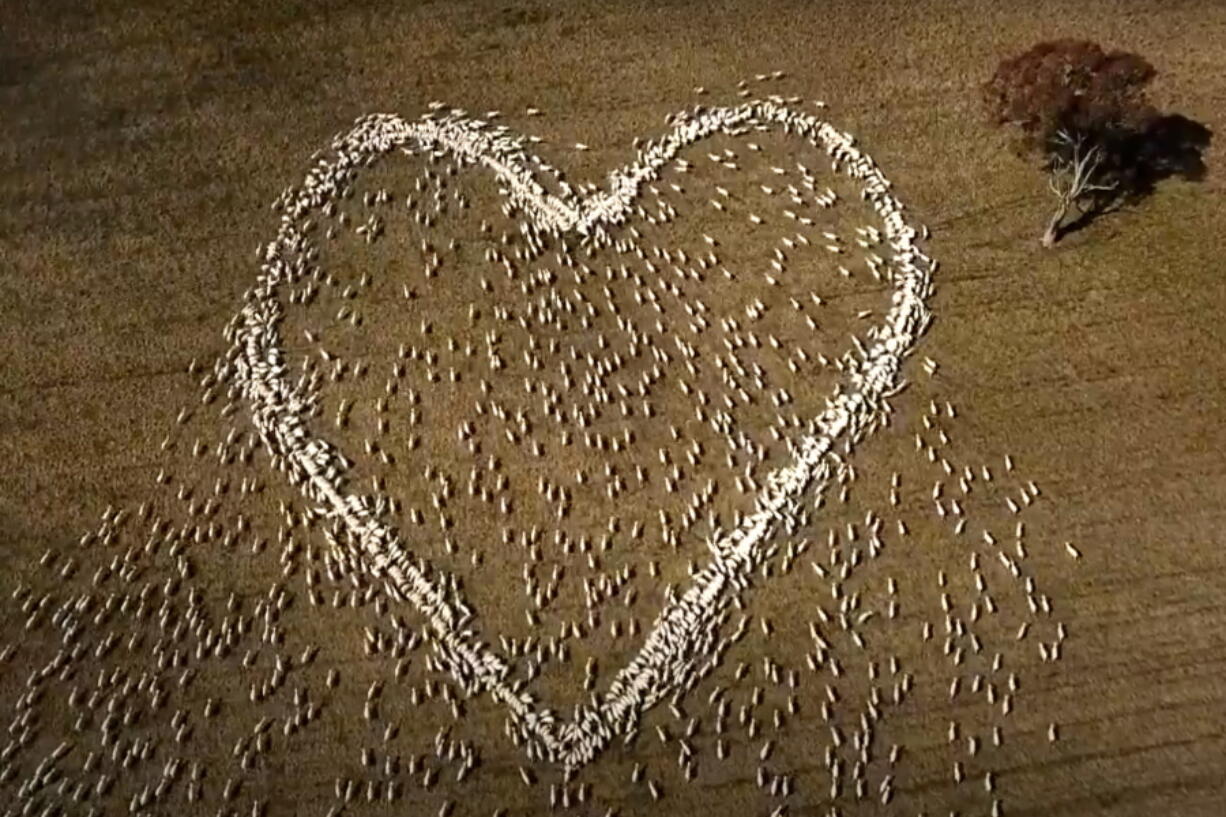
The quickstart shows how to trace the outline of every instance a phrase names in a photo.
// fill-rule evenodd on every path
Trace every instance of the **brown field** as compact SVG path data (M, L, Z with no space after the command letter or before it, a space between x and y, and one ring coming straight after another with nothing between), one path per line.
M1152 101L1221 133L1226 105L1226 6L1203 3L778 2L744 3L144 3L11 3L0 15L0 195L0 674L0 711L10 718L0 765L0 814L316 814L344 805L336 789L356 780L345 814L546 814L553 786L566 785L572 814L662 814L917 815L1031 815L1221 815L1226 808L1226 469L1226 384L1221 185L1213 143L1204 181L1165 180L1142 204L1099 219L1046 252L1037 243L1049 209L1045 185L981 119L976 88L1001 57L1047 37L1085 37L1145 55L1159 70ZM503 733L503 714L486 698L466 700L428 665L429 647L370 648L367 633L422 632L414 612L322 576L315 606L304 576L323 567L324 535L284 523L302 504L251 437L251 460L219 463L215 447L250 428L242 407L222 418L226 395L202 406L200 379L228 346L221 333L259 273L255 252L278 228L269 202L304 178L313 154L365 113L394 112L413 120L436 98L544 140L533 149L578 184L633 160L632 140L664 134L666 116L696 105L734 105L742 79L752 92L825 100L824 117L874 156L937 260L932 326L907 366L893 422L854 452L855 479L832 487L799 539L814 543L792 570L776 562L742 598L753 629L689 695L647 713L636 741L619 741L567 782L559 769L529 762ZM379 434L394 463L355 456L358 480L383 479L388 494L430 510L422 459L456 480L452 545L424 522L418 554L462 578L490 639L558 636L562 625L585 622L583 578L631 569L639 600L609 602L593 635L570 639L570 662L547 662L532 688L564 714L580 700L589 656L603 685L634 652L637 638L609 633L614 621L647 629L665 596L705 554L702 521L674 548L648 537L602 550L556 546L537 478L616 462L620 474L663 447L680 463L694 439L722 458L721 440L682 416L685 400L661 400L659 424L632 423L637 447L618 460L567 449L527 462L491 423L481 457L457 455L455 424L471 417L483 334L467 324L467 303L481 303L481 219L514 233L491 180L476 173L456 180L474 208L442 215L437 235L464 241L443 263L468 275L432 280L410 304L400 294L428 233L405 217L371 248L351 235L326 246L322 260L340 283L284 321L290 365L318 356L302 332L327 325L323 346L372 372L326 389L319 432L360 454L361 438ZM827 276L777 290L756 279L704 289L719 315L764 301L821 292L830 305L819 339L844 337L861 309L881 310L884 287L863 273L844 280L825 259ZM493 452L502 460L517 524L546 529L538 582L564 564L557 600L529 624L522 554L499 543L506 521L464 489L469 470ZM700 171L683 183L699 205L723 184L744 204L772 179L771 159L796 161L787 142L763 135L760 161L724 136L687 150ZM725 264L760 268L770 257L763 227L699 206L643 238L699 257L711 232ZM606 504L594 483L559 530L597 542L611 513L650 521L702 487L696 473L671 500L658 480ZM443 381L398 398L390 431L379 430L376 403L402 342L438 350ZM826 538L873 511L886 519L886 547L833 584L818 579L809 560L844 566ZM419 165L399 157L365 172L351 205L367 190L411 191ZM820 368L786 383L801 414L813 415L837 377ZM836 669L805 667L818 607L829 612ZM967 534L954 535L931 501L934 480L966 507ZM77 545L110 505L129 511L113 540ZM764 402L737 417L780 463ZM1025 568L1013 579L978 537L989 527ZM164 550L141 517L141 505L187 535ZM439 732L478 753L471 773L435 745ZM750 503L726 481L712 508L725 519ZM728 147L745 154L739 170L712 167L705 154ZM838 611L878 611L854 642ZM59 664L73 615L86 652ZM727 732L716 735L715 685L727 687ZM72 745L38 787L39 763L67 739ZM351 302L336 291L367 273L375 283ZM362 325L328 324L346 302L362 313ZM541 399L507 387L508 405L532 411ZM829 751L841 758L842 787L832 799ZM333 424L340 397L354 401L345 431ZM557 336L594 353L590 332ZM941 451L932 462L914 447L915 434ZM649 306L626 302L629 316L655 321ZM791 317L761 328L789 340ZM791 794L770 791L774 774L790 776ZM1044 661L1038 643L1057 640L1059 658ZM575 290L597 299L605 282L597 278ZM974 489L962 498L957 479L969 467ZM898 508L888 501L893 473L901 479ZM873 726L862 755L855 741L864 722ZM905 674L909 694L883 703ZM508 330L511 357L529 343ZM711 332L694 343L720 352Z

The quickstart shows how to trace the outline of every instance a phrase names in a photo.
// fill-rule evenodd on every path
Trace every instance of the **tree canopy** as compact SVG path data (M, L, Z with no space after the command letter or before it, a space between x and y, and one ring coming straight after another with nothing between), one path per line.
M1198 178L1205 170L1199 154L1209 140L1209 130L1183 117L1162 115L1147 99L1147 86L1158 72L1140 55L1119 51L1105 52L1099 45L1085 40L1063 39L1040 43L1025 52L1002 61L991 78L982 87L983 102L994 125L1014 126L1019 136L1014 145L1019 155L1034 155L1050 175L1049 185L1060 203L1042 243L1049 246L1056 241L1063 218L1070 206L1077 206L1084 214L1105 209L1148 193L1158 178L1176 173Z

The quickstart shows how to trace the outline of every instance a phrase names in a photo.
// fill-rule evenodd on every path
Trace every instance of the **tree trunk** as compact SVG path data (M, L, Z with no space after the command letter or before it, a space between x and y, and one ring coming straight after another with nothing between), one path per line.
M1054 246L1059 236L1059 228L1063 219L1067 213L1069 205L1067 199L1061 199L1058 209L1052 217L1041 240L1041 244L1046 248L1050 248Z

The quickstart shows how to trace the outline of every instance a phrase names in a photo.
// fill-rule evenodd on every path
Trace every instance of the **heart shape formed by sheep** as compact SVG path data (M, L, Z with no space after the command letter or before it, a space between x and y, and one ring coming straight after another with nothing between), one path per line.
M846 133L777 101L756 101L675 116L671 133L641 149L637 163L610 174L608 188L587 195L550 193L536 179L522 140L463 116L407 121L393 115L368 115L332 144L336 156L321 159L301 189L287 192L279 236L267 246L260 276L227 333L232 341L235 379L273 461L318 513L336 521L351 556L397 600L410 604L431 624L440 661L469 695L489 694L507 708L514 735L534 758L576 767L591 761L615 737L631 728L643 712L669 695L688 688L713 667L720 654L719 628L729 600L766 556L775 531L795 519L801 500L829 480L838 444L844 452L884 422L888 399L900 388L900 368L930 320L926 305L934 263L912 244L917 232L902 219L902 205L888 193L889 183ZM779 131L829 153L850 177L863 183L862 195L882 217L883 233L893 251L890 306L843 368L843 379L825 399L824 409L806 423L804 434L788 442L792 459L769 473L757 493L753 507L732 530L710 537L710 561L694 573L690 586L667 602L635 655L600 696L577 708L574 720L563 722L510 679L510 663L474 629L475 613L453 582L411 551L399 532L385 521L388 503L349 492L344 476L351 463L338 449L310 431L311 396L289 380L279 325L285 314L279 292L306 276L317 256L308 236L311 216L344 187L349 173L388 152L447 154L490 171L532 232L541 235L574 235L594 249L612 245L615 232L643 211L636 204L644 186L652 184L683 149L719 133L742 133L749 128Z

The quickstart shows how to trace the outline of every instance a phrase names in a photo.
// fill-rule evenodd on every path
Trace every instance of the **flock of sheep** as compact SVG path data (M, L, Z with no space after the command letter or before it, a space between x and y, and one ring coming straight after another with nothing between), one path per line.
M586 809L595 795L578 777L618 741L630 746L666 708L678 726L653 725L686 780L696 780L705 739L721 762L737 751L733 721L755 742L756 784L786 811L797 782L774 766L789 719L822 722L832 805L845 796L889 806L903 747L883 738L884 710L904 703L916 684L909 658L883 647L874 628L901 630L911 576L892 572L874 586L859 573L893 544L907 571L913 488L879 473L895 522L874 511L844 520L858 475L856 447L899 419L891 403L907 386L903 366L928 326L934 261L922 252L887 179L851 137L778 97L683 112L603 185L571 185L492 113L481 119L437 105L413 122L387 113L364 117L323 151L303 184L278 197L279 234L259 250L261 274L225 333L231 347L201 381L205 407L228 395L220 417L236 424L224 438L184 447L194 467L215 458L220 469L195 487L183 473L175 496L187 519L155 504L105 513L102 526L81 539L84 555L48 550L40 565L52 574L48 587L17 586L28 641L0 647L0 667L26 660L48 630L59 640L55 656L27 677L0 761L0 793L14 794L9 814L99 813L121 787L132 813L153 813L183 787L190 809L215 794L228 814L261 762L321 721L347 668L319 639L287 645L298 576L313 607L374 608L363 646L368 656L391 655L396 670L370 681L362 706L366 725L382 731L379 746L360 748L365 778L337 772L333 816L366 802L400 803L409 776L429 792L450 763L460 784L481 764L479 747L440 727L432 759L394 749L405 732L388 708L443 701L458 725L471 702L495 702L526 787L559 770L550 807ZM990 627L1016 626L1016 642L1038 642L1042 661L1058 660L1065 633L1030 570L1021 515L1040 493L1032 482L1018 487L1011 456L1000 475L955 453L948 429L954 406L931 401L914 436L920 467L936 474L928 503L947 537L969 552L968 597L960 600L943 568L937 576L938 618L907 608L908 643L935 642L943 616L950 702L977 700L996 710L990 733L949 720L948 742L966 744L952 777L960 785L986 745L1000 746L1019 681ZM235 545L248 539L257 560L269 544L245 510L226 520L223 507L271 506L268 485L282 489L279 574L264 596L231 591L218 621L196 576L194 553L241 576ZM265 714L234 743L230 770L189 759L195 725L223 718L237 689ZM566 718L536 697L545 666L563 667L585 651L583 699ZM805 556L826 600L802 594L775 619L755 608L753 591L784 579ZM1006 492L999 507L1017 522L1012 535L968 527L971 492ZM874 214L855 233L865 264L821 216L842 200ZM371 261L351 283L342 279L348 235L389 254L387 276ZM404 190L357 190L399 152L419 174ZM503 227L476 216L462 179L493 180ZM527 635L513 636L502 593L523 581ZM197 676L221 666L225 689L196 706ZM855 660L868 669L865 701L841 685ZM658 801L664 788L640 759L629 776ZM162 447L172 454L198 410L185 406ZM156 628L149 667L104 669L123 649L136 664ZM773 655L773 633L789 627L808 646ZM638 596L638 567L664 588L660 605ZM86 591L71 589L90 552L102 554ZM392 210L415 221L418 241L400 241ZM230 483L234 469L262 467L265 455L274 472ZM979 776L996 815L1002 805L991 770ZM685 709L704 682L709 721ZM163 742L153 724L169 699L175 711ZM278 799L248 790L257 817ZM812 166L828 159L843 197ZM801 693L803 664L825 693ZM1009 611L1004 585L1021 592L1027 604ZM742 644L755 616L765 643ZM761 664L761 682L745 693L750 664ZM48 724L60 716L73 725L64 739ZM390 374L379 390L369 376L382 365ZM636 604L648 607L652 622L640 628ZM173 492L171 465L155 481ZM372 313L395 323L364 329ZM150 579L159 558L172 575Z
M282 226L278 238L269 246L262 274L233 330L238 383L262 437L289 478L322 514L344 520L347 542L369 575L383 580L395 598L409 601L433 626L445 664L470 695L486 691L512 712L516 732L534 757L576 767L593 759L608 742L631 727L646 708L693 681L719 646L715 627L728 600L728 589L742 582L762 558L774 532L797 508L806 490L820 488L829 478L831 456L840 442L859 440L881 416L883 402L898 385L899 366L926 326L932 262L912 244L919 233L902 220L902 205L888 193L889 183L850 138L820 120L770 100L733 107L709 109L678 119L665 139L641 151L637 164L611 175L609 189L586 197L550 195L534 178L520 142L463 117L427 118L412 123L391 115L368 116L334 145L335 159L320 162L296 196L282 201ZM463 601L429 579L407 543L376 513L375 506L344 490L345 459L337 449L310 434L301 409L305 401L289 382L277 327L279 287L310 273L309 241L302 228L312 213L340 194L350 170L367 164L371 157L397 150L448 153L493 172L506 191L510 205L522 210L534 231L556 235L574 231L608 247L610 229L627 221L642 186L654 180L683 148L719 132L737 132L760 124L777 129L824 149L844 171L863 183L865 196L881 216L896 268L892 306L847 374L847 383L830 397L813 430L795 443L795 461L769 475L754 512L712 546L713 560L696 576L692 587L665 609L634 660L618 674L597 706L582 708L578 720L567 724L533 707L527 694L515 692L508 683L508 664L481 639L488 636L467 626L473 613Z

